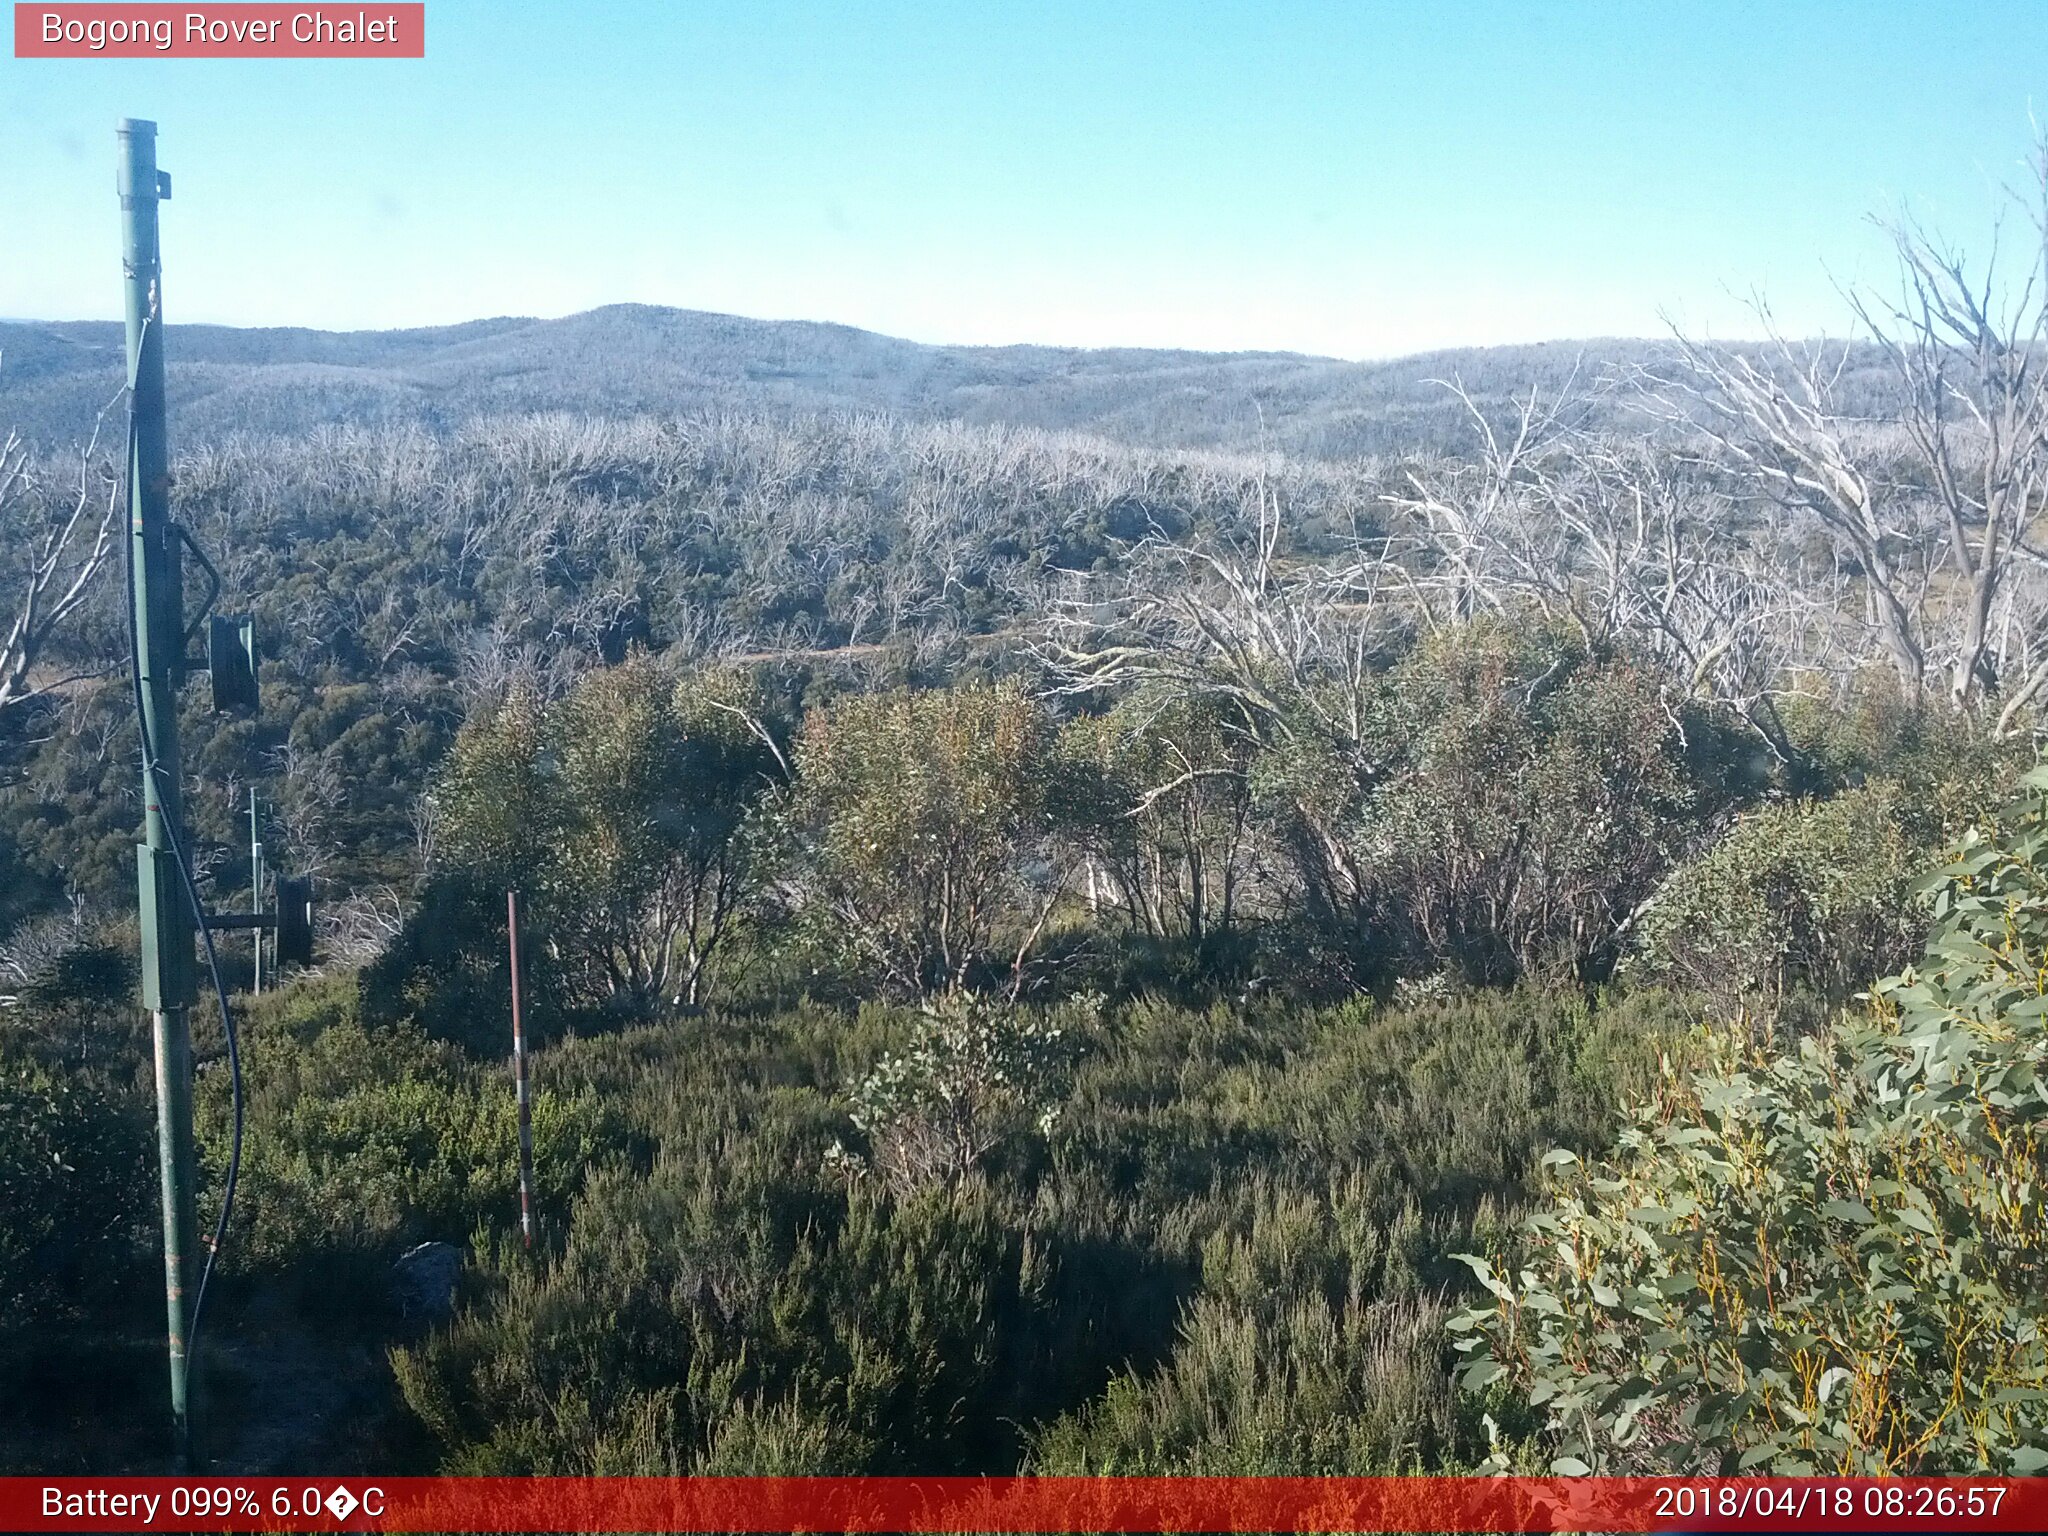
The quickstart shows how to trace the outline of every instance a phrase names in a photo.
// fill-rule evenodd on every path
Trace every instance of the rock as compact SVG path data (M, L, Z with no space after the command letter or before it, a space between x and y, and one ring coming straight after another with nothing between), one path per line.
M434 1324L444 1322L453 1314L456 1284L462 1265L461 1251L449 1243L425 1242L407 1250L392 1266L390 1282L392 1300L404 1318Z

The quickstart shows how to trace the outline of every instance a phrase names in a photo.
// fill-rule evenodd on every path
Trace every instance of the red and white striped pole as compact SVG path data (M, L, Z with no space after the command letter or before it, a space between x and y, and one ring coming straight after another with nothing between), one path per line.
M507 903L513 1052L518 1124L520 1213L523 1243L529 1250L534 1240L531 1205L532 1153L529 1079L523 1027L519 939L518 899L516 891L507 890Z

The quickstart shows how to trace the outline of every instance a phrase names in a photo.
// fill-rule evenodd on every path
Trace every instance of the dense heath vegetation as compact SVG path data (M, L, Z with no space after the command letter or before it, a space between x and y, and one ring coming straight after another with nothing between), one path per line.
M1495 1469L1952 1471L2048 1468L2043 1265L2048 784L2034 768L2045 683L2037 536L2048 474L2038 308L1999 333L1931 265L1907 273L1951 308L1872 310L1853 362L1807 347L1643 349L1602 380L1511 356L1505 385L1444 392L1444 430L1326 454L1287 428L1249 453L942 419L944 395L865 415L731 402L597 415L465 414L207 436L179 459L175 498L268 653L254 718L185 717L190 828L215 902L245 903L246 792L262 791L272 863L319 879L322 965L241 1006L250 1116L235 1228L201 1354L220 1466L523 1472L1361 1473ZM101 572L0 705L0 1304L3 1469L137 1471L161 1463L152 1090L130 959L136 771L114 582ZM524 897L540 1241L519 1247L503 928L506 889ZM12 545L105 497L98 457L18 443L0 465ZM464 1250L453 1316L410 1313L388 1282L394 1259L427 1240ZM521 333L490 325L461 336L320 341L332 366L412 366ZM216 1024L197 1010L200 1130L211 1191L225 1171L228 1084Z

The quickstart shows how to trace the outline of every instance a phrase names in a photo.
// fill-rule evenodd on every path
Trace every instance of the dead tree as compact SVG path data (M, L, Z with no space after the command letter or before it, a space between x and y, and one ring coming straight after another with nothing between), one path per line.
M1778 335L1766 308L1758 309L1771 338L1759 352L1677 338L1679 366L1647 374L1649 410L1706 445L1699 465L1703 472L1727 474L1771 517L1814 524L1825 534L1861 611L1861 621L1880 647L1909 701L1922 697L1929 667L1921 617L1932 575L1923 528L1872 423L1847 413L1839 403L1840 380L1854 350L1847 344L1793 343Z
M0 711L95 674L97 669L52 669L47 666L59 632L86 600L94 579L113 551L120 485L96 461L100 427L97 423L91 439L81 453L75 490L69 497L53 498L38 477L36 458L18 435L10 432L0 444L0 559L14 569L0 568L0 677Z
M1856 311L1891 363L1903 396L1901 418L1942 536L1952 586L1929 621L1945 667L1948 697L1958 709L1971 709L2005 689L1997 662L1999 618L2039 607L2039 596L2014 589L2038 584L2046 557L2030 543L2034 523L2048 507L2048 278L2048 145L2035 160L2038 191L2030 261L2017 279L2004 280L1995 249L1979 271L1973 273L1964 257L1904 218L1889 225L1900 267L1898 293L1886 303L1859 295ZM2002 732L2048 681L2048 661L2028 657L2031 664L2007 692L1998 722Z
M1346 560L1321 565L1282 560L1283 503L1271 485L1261 477L1246 487L1246 532L1182 543L1155 532L1131 547L1119 575L1107 586L1091 582L1053 604L1034 654L1053 676L1055 691L1071 695L1145 693L1203 701L1214 709L1223 729L1251 750L1306 754L1331 765L1356 795L1378 782L1388 766L1378 760L1374 726L1380 672L1409 621L1398 595L1409 580L1386 543L1358 543ZM1294 819L1305 875L1319 900L1341 909L1365 898L1368 878L1334 801L1315 795L1302 797ZM1154 788L1161 794L1177 786L1173 775Z
M1457 382L1447 384L1473 416L1483 448L1474 460L1417 467L1390 503L1405 519L1401 566L1418 611L1433 623L1459 622L1483 611L1533 610L1575 632L1590 653L1622 648L1659 668L1674 693L1727 705L1784 762L1792 752L1778 704L1826 648L1828 573L1792 569L1782 522L1771 515L1740 519L1726 496L1679 464L1660 445L1587 435L1570 426L1579 409L1568 388L1546 398L1534 391L1516 403L1513 421L1496 428Z
M1749 351L1678 338L1681 365L1657 375L1652 396L1668 421L1707 440L1711 468L1731 474L1769 502L1821 529L1833 546L1850 604L1912 701L1935 693L1960 713L1996 711L1994 730L2009 733L2048 684L2048 659L2037 624L2047 604L2048 556L2034 541L2036 523L2048 507L2048 167L2048 144L2037 149L2029 214L2028 262L2017 275L2001 267L1996 246L1980 266L1906 218L1887 222L1900 273L1892 294L1851 293L1850 306L1888 367L1895 406L1878 420L1848 409L1841 385L1852 347L1787 343L1757 306L1770 340Z

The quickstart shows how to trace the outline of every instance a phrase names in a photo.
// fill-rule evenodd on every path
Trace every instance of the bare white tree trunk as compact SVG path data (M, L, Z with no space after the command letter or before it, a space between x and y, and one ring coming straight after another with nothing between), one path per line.
M98 423L81 456L75 493L52 505L38 480L34 457L19 436L10 432L0 444L0 563L0 678L0 711L95 673L97 669L46 670L53 639L84 601L94 579L111 554L117 524L119 481L100 473L95 462L101 427Z

